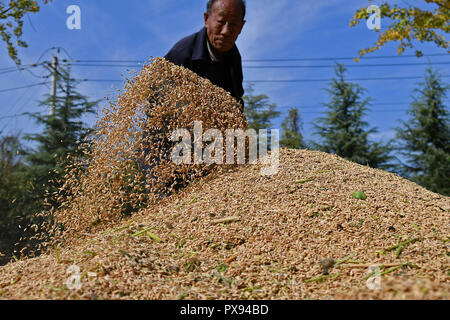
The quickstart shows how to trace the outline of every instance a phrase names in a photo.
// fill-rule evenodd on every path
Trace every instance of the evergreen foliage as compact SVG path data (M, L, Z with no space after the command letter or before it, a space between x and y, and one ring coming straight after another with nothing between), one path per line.
M425 81L421 83L419 87L414 90L419 96L415 97L408 112L411 118L407 121L401 121L402 125L397 130L397 137L399 140L398 150L407 158L407 163L404 164L402 173L408 178L427 188L432 191L445 195L450 196L450 121L447 106L443 103L448 93L446 93L450 86L444 84L441 77L437 72L429 68L426 70Z
M290 108L288 116L284 120L282 124L283 133L280 142L280 146L293 149L297 149L306 148L306 145L301 134L302 124L299 112L297 108Z
M314 132L322 138L320 144L314 143L315 148L328 153L332 153L354 162L376 168L381 168L386 169L395 167L389 163L392 157L389 154L392 149L389 142L387 145L380 142L370 142L369 135L377 132L376 128L367 129L368 123L362 119L367 114L370 98L362 99L362 95L366 90L357 84L346 82L344 78L346 69L343 65L337 63L335 70L336 77L332 81L327 91L331 95L330 103L324 104L328 107L327 116L318 119L314 127L317 130Z

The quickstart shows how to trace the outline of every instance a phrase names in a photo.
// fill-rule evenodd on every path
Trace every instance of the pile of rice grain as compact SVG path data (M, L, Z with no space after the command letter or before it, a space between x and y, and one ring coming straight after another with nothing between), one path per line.
M76 162L67 173L67 182L57 196L64 205L49 212L59 228L53 228L53 241L46 244L47 253L35 258L25 259L0 267L0 299L380 299L448 299L450 286L449 254L450 224L450 198L430 192L396 175L350 162L336 156L314 151L281 149L278 174L261 177L261 164L232 166L185 166L181 169L168 161L160 161L152 184L146 169L163 150L158 145L173 128L192 128L192 120L202 120L204 129L246 128L247 123L236 102L229 94L189 71L157 58L125 86L123 93L104 110L96 134L87 141L86 159ZM370 266L380 266L380 289L368 286L367 273ZM192 181L187 187L165 199L159 200L159 195L179 183ZM326 258L335 262L326 276L320 262ZM352 198L355 191L362 191L368 197L364 200ZM74 277L79 280L80 290L72 286ZM153 134L159 134L161 139L152 139Z
M245 165L223 173L202 178L180 192L142 211L129 221L110 225L109 229L91 236L75 247L60 247L47 255L10 264L0 268L0 298L7 299L311 299L448 299L450 286L449 263L450 199L428 191L396 175L350 162L333 155L314 151L281 149L279 174L269 177L260 176L260 166ZM383 266L379 291L368 289L366 280L367 268L373 265ZM66 286L68 266L79 265L82 288L70 291ZM319 260L326 257L334 259L338 264L331 268L328 276L323 276ZM352 194L358 190L364 191L367 200L353 199ZM386 249L404 243L402 251Z

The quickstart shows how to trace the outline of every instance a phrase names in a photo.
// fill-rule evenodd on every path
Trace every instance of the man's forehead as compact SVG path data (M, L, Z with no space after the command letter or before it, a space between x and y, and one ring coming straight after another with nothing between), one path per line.
M231 15L239 17L242 13L242 9L238 2L233 0L219 0L214 3L214 4L212 8L212 13L222 16L228 15L229 16Z

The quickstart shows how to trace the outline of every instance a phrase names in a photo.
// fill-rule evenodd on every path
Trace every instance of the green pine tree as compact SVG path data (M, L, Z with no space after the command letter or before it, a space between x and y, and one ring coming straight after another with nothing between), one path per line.
M26 197L27 187L25 177L25 172L26 168L21 155L22 148L20 144L20 140L18 136L6 136L1 138L0 143L0 251L4 256L0 255L0 265L8 262L12 257L14 243L18 242L22 234L24 226L29 223L27 215L27 201Z
M294 108L290 108L288 116L284 120L282 124L283 133L280 142L280 146L288 148L297 149L306 148L306 145L301 134L302 124L298 110L298 109Z
M76 91L77 81L70 78L69 70L61 68L58 71L58 88L56 96L47 95L46 99L40 102L41 106L45 107L47 112L52 104L54 105L54 112L49 114L37 113L31 115L39 124L45 126L42 133L26 135L25 139L36 142L38 147L27 153L26 159L29 164L30 183L34 186L34 197L36 202L41 206L46 192L55 192L62 182L62 178L66 167L69 163L70 156L82 156L81 152L78 148L79 144L90 131L85 125L81 119L83 115L95 112L95 106L101 101L87 101L89 99Z
M252 85L249 85L246 91L249 93L243 97L245 104L244 113L246 116L249 125L249 129L254 129L258 135L261 129L268 129L272 126L271 120L279 116L281 112L275 111L277 107L275 103L270 103L268 96L264 94L254 95L254 90ZM270 129L267 132L267 149L271 151L271 142L272 138ZM261 157L263 154L258 155Z
M259 130L263 129L267 129L271 127L271 120L279 116L280 112L275 111L277 107L276 104L269 102L269 97L264 94L258 95L254 95L254 90L252 85L249 85L246 90L249 93L243 97L245 103L245 107L244 112L247 118L249 124L249 128L254 129L258 132Z
M447 91L450 87L444 84L441 77L437 72L429 68L426 70L425 81L420 83L420 87L413 90L420 95L414 98L408 113L411 117L408 121L402 121L402 127L397 128L397 137L399 141L400 152L406 157L408 163L404 164L402 172L406 177L432 191L445 195L450 196L450 123L448 109L444 102L447 95Z
M318 119L317 124L314 124L316 134L320 136L322 140L320 144L314 143L315 148L325 152L332 153L354 162L372 167L386 169L395 167L389 163L392 157L389 154L392 149L390 143L384 144L377 142L370 142L369 135L377 132L377 128L371 128L366 130L368 123L362 119L366 114L368 110L367 105L371 98L362 99L362 95L366 90L357 84L346 82L344 76L346 69L343 65L337 63L335 70L336 77L332 79L331 88L325 90L330 93L331 99L330 103L324 104L328 107L327 116Z

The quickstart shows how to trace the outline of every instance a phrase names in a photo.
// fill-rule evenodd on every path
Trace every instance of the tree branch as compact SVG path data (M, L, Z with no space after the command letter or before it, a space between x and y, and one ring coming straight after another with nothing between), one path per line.
M10 7L4 11L0 13L0 16L5 14L13 8L11 7Z

